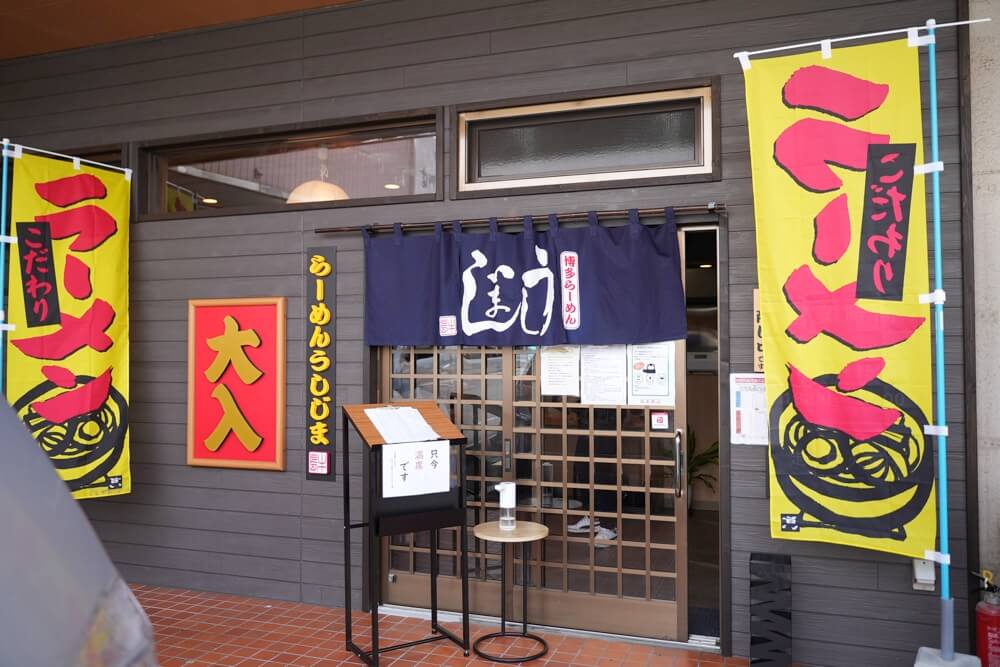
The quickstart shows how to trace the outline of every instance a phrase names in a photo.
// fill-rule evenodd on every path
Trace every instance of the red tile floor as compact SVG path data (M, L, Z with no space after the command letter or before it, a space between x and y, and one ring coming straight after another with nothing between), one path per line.
M344 610L305 604L141 585L132 588L153 623L159 659L163 667L202 667L211 665L331 667L339 665L364 665L358 658L344 649ZM749 665L745 658L726 658L713 654L628 643L571 637L541 632L550 646L549 654L529 665L552 667L612 667L625 666L666 667L720 667L724 665ZM445 640L383 654L381 664L396 667L478 665L497 665L471 655L467 659L455 644ZM430 633L427 620L383 615L380 619L380 634L384 645L418 639ZM512 653L531 648L508 639L497 639L482 647L497 654ZM355 642L367 647L368 634L362 634L368 615L355 613ZM472 638L496 629L473 625ZM444 626L459 633L451 623Z

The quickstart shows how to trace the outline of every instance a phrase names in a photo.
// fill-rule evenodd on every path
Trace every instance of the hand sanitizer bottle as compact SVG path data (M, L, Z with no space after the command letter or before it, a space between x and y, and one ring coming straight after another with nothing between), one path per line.
M515 530L516 492L516 484L513 482L503 482L497 484L495 488L500 493L500 513L499 526L501 530Z

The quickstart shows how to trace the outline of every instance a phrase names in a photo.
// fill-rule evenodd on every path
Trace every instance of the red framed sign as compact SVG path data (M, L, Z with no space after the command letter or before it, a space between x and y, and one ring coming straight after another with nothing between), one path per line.
M285 298L268 298L189 300L187 461L189 465L273 470L285 470L285 331L286 305Z

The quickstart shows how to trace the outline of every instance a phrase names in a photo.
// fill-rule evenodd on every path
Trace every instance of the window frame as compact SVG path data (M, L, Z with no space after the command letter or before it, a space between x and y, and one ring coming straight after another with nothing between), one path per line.
M458 199L650 186L721 180L721 137L719 77L582 91L574 95L563 94L455 106L451 116L453 132L453 176L450 180L451 198ZM469 170L475 156L476 146L470 146L470 121L492 122L495 127L501 119L511 121L504 126L517 126L516 118L543 114L585 110L594 112L595 117L616 116L615 109L637 104L680 104L697 98L702 106L697 125L700 131L695 142L705 159L696 165L619 171L589 172L579 171L571 174L509 179L488 179L469 181Z
M290 213L314 210L376 206L389 204L440 201L444 200L444 120L441 108L433 107L386 114L377 114L330 120L313 121L262 128L219 132L136 143L140 167L137 178L138 222L173 221L229 216ZM429 193L364 198L336 201L210 209L178 213L158 212L159 185L151 180L157 173L155 166L158 154L209 149L215 145L222 148L244 142L248 144L272 140L279 141L291 135L328 132L360 132L391 128L395 124L402 128L419 124L433 125L435 133L435 168L434 191Z

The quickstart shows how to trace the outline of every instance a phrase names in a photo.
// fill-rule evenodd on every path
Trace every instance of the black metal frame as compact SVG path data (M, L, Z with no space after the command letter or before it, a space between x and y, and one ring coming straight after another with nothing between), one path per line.
M468 534L464 488L466 484L465 459L465 438L450 440L449 446L457 445L459 449L459 484L458 493L460 508L423 511L391 517L378 517L376 501L378 488L380 448L364 445L368 455L368 491L367 516L365 521L355 523L351 522L350 499L349 449L349 419L344 409L341 440L343 463L345 622L346 647L370 667L379 667L381 653L445 639L450 640L463 649L465 657L470 651L469 587L467 550ZM421 639L385 647L379 647L378 612L380 593L381 551L378 544L381 537L424 530L430 532L431 584L431 635ZM437 585L438 569L437 552L439 528L460 527L459 567L462 584L462 639L438 624ZM367 652L353 641L352 618L351 530L366 527L368 592L371 638L371 647Z
M719 350L718 357L718 387L720 456L719 461L719 560L720 647L722 656L733 655L732 572L732 512L731 501L732 457L729 416L729 377L732 367L730 356L730 265L729 238L730 230L728 213L724 207L719 212L717 234L717 301Z
M522 628L520 632L510 632L506 631L507 619L507 589L506 584L508 543L501 544L501 631L484 635L478 638L473 645L473 650L478 656L494 662L510 664L531 661L539 658L547 654L549 648L547 643L542 637L528 633L527 609L527 593L529 586L529 559L531 542L522 542ZM479 649L480 642L502 637L529 638L541 644L541 650L527 656L499 656L493 655Z

